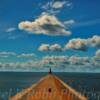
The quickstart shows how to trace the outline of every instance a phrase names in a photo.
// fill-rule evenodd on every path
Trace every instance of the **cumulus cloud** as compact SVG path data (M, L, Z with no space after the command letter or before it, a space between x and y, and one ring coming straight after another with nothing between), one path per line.
M21 71L25 71L29 70L30 71L35 69L33 68L37 69L41 67L39 64L41 64L39 62L35 61L36 62L31 61L28 61L24 62L4 62L6 63L0 62L0 70L4 70L8 71L6 70L13 71L17 71L17 70ZM38 66L38 67L37 68L37 66Z
M42 45L43 47L44 48L48 51L62 51L72 49L72 50L81 51L87 51L88 49L88 48L92 47L90 48L97 47L99 48L100 44L100 36L94 35L93 37L85 39L78 38L69 40L68 43L65 44L64 48L62 48L60 44L51 44L53 45L45 44L41 45L40 47L40 49Z
M96 51L96 56L99 57L100 57L100 49Z
M100 50L99 48L96 52L94 57L92 57L92 61L94 66L100 67Z
M65 49L70 49L82 51L86 51L87 49L87 41L84 39L76 38L78 39L73 39L68 42L65 46Z
M93 36L93 37L85 39L78 38L69 40L69 42L65 45L65 49L69 49L83 51L87 51L89 47L95 47L100 48L100 36L96 35Z
M40 51L62 51L63 49L59 44L55 44L51 45L47 44L44 44L40 45L41 46L37 49Z
M85 65L90 62L88 57L81 57L75 56L71 56L69 59L70 64L77 65Z
M39 48L38 50L41 51L49 51L50 49L49 44L42 44Z
M42 62L43 60L44 64L48 63L48 64L52 63L50 64L55 64L60 65L58 64L62 65L60 64L65 65L86 65L90 63L90 59L87 57L71 56L72 57L64 56L45 56L47 57L43 57Z
M70 57L66 56L45 56L47 57L43 57L40 63L41 63L42 67L51 67L57 69L55 70L60 69L59 71L65 71L80 72L94 72L92 71L96 72L100 72L98 71L100 68L100 62L96 61L98 60L95 61L94 59L87 57L73 56Z
M46 14L43 14L35 20L33 21L23 21L18 24L20 25L18 25L20 30L24 30L30 32L31 33L38 34L42 34L54 36L61 35L69 35L72 33L70 31L65 29L65 27L61 21L57 19L54 15L50 15L45 13Z
M16 30L16 28L15 27L11 27L7 29L6 28L6 32L12 32Z
M68 60L68 57L66 56L46 56L42 58L44 59L42 60L49 61L59 61L57 62L61 61L59 62L66 61Z
M95 47L99 47L100 49L100 36L96 35L92 36L94 37L88 39L88 41L90 45L90 46Z
M53 51L62 51L63 50L61 46L58 44L54 44L50 46L50 50Z
M13 70L15 71L17 70L28 71L26 70L30 71L36 69L36 71L42 71L46 69L46 68L53 67L51 68L58 70L56 69L60 69L59 71L72 71L76 72L74 71L82 72L80 71L85 72L87 71L88 72L98 71L100 68L100 58L98 62L98 59L91 59L94 57L90 58L88 57L72 56L71 57L65 56L55 56L51 55L53 56L44 56L43 58L35 60L36 61L30 60L32 61L18 62L10 62L6 63L0 62L0 70L11 70L9 71Z
M47 56L43 57L41 61L44 67L45 66L57 67L61 67L61 69L63 65L67 65L69 62L68 61L68 57L66 56Z

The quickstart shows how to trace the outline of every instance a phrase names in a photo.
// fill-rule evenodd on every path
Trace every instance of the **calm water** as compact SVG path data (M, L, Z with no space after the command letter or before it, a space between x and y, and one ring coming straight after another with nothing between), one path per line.
M30 86L34 83L36 82L42 77L48 74L46 73L40 73L34 72L36 73L28 72L0 72L0 100L8 100L9 97L14 95L18 92L25 88L29 87ZM55 73L56 75L72 87L76 89L76 90L80 92L89 98L89 100L100 100L100 74L95 74L91 73L87 74L83 73Z

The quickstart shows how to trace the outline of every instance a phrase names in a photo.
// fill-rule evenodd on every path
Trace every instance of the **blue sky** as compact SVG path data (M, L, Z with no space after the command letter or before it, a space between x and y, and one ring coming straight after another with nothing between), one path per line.
M89 57L93 58L99 55L100 56L100 54L98 53L99 54L95 53L98 51L99 53L100 46L100 27L99 29L100 23L100 12L99 14L100 6L100 1L98 0L46 0L9 0L11 1L5 0L1 0L0 3L0 53L1 57L0 58L1 65L2 67L2 63L6 63L11 62L9 63L18 62L25 62L37 60L37 61L44 58L49 55L49 57L52 56L70 56L68 57L74 56L85 57ZM39 48L44 45L42 44L48 44L49 45L48 50L43 48L40 51ZM23 53L26 58L22 57L23 58L19 58L18 55L23 55ZM60 46L63 50L59 51L57 50L60 49L56 47ZM100 67L100 63L96 62L96 66ZM75 42L74 47L72 43L73 40ZM17 54L13 55L10 55L12 52ZM28 57L33 55L30 54L34 54L34 56L35 57ZM6 71L6 67L2 69ZM49 49L53 47L52 46L56 48L51 49ZM93 41L95 41L95 44L93 44ZM8 56L6 57L2 57L6 55ZM96 58L100 59L100 57L98 57ZM28 24L25 22L28 21ZM44 46L47 48L47 46L45 45ZM86 49L85 51L82 49ZM27 54L28 56L27 58L26 56ZM46 20L47 22L44 21Z

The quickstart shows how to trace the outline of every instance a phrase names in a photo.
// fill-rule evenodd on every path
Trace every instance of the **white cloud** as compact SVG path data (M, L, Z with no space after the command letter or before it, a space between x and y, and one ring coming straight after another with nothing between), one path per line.
M21 71L22 69L22 71L26 70L30 70L30 71L35 68L40 68L39 67L38 64L40 64L38 62L28 61L24 62L11 62L5 63L7 62L3 63L1 61L0 66L0 70L10 70L10 71L14 70L15 71L19 69ZM37 66L38 66L38 67L37 67Z
M100 57L100 49L96 51L96 56L99 57Z
M98 50L97 50L95 55L96 56L92 57L92 62L94 66L100 67L100 51Z
M69 42L65 45L65 49L69 49L83 51L87 51L89 47L93 48L97 47L95 48L100 48L100 36L96 35L93 36L93 37L85 39L78 38L69 40Z
M57 69L55 70L59 69L59 71L64 71L67 72L65 71L80 72L100 72L98 71L100 68L100 63L98 61L94 61L94 59L92 62L92 58L87 57L73 56L70 57L66 56L45 56L45 58L44 56L40 62L41 64L40 65L44 68L52 67L50 68L55 69Z
M73 5L72 2L71 2L67 0L68 1L64 0L58 0L54 1L56 0L50 0L52 1L45 3L47 4L43 4L42 9L49 13L54 14L59 13L60 12L62 8L67 7L68 8L72 8Z
M70 62L68 62L68 57L66 56L47 56L43 57L41 61L43 65L44 66L48 66L57 67L61 67L62 68L61 64L62 65L66 65Z
M28 58L35 57L35 54L33 53L24 53L20 54L16 57L23 58Z
M75 23L75 20L71 19L71 20L64 21L64 24L67 25L71 25Z
M66 6L69 7L73 8L73 6L72 2L68 2L67 1Z
M55 43L57 44L51 44L53 45L47 44L42 44L39 48L40 51L59 51L70 50L70 49L78 51L86 51L90 48L98 47L99 49L100 43L100 36L94 35L93 37L85 39L78 38L69 40L68 43L66 43L64 47L64 48L60 46L62 45Z
M23 62L10 62L6 63L0 62L0 70L11 70L9 71L13 70L15 71L17 70L22 71L20 70L24 71L28 71L26 70L30 71L36 69L37 71L41 70L42 71L46 69L47 68L52 67L52 69L61 69L58 71L71 71L76 72L74 71L82 72L80 71L85 72L91 72L95 71L94 72L98 71L99 72L98 70L100 69L100 58L99 60L97 59L91 59L95 57L88 58L90 57L71 56L72 57L64 56L55 56L51 55L53 56L45 56L41 59L40 59L33 61L34 60Z
M9 52L3 51L5 52L0 52L0 57L2 57L6 58L10 56L16 56L16 53L14 52Z
M94 37L88 39L88 41L90 45L90 46L95 47L100 47L100 36L96 35L92 36Z
M44 59L43 60L47 61L46 60L56 61L60 62L58 61L64 61L68 60L68 57L66 56L46 56L42 58Z
M33 53L20 53L20 54L13 52L8 52L2 51L4 52L0 52L0 57L2 58L6 58L10 57L8 58L13 57L15 57L18 58L16 57L21 58L33 58L34 57L35 59L35 54Z
M38 50L41 51L49 51L50 49L48 44L42 44L39 48Z
M71 56L69 59L70 64L77 65L85 65L90 63L88 62L90 62L88 57L81 57L75 56Z
M78 39L73 39L68 42L65 46L65 49L71 49L75 50L86 51L87 49L87 41L84 39L76 38Z
M71 56L72 57L64 56L45 56L44 58L43 56L42 63L43 61L45 65L46 63L51 64L55 64L60 65L58 64L69 65L85 65L90 64L90 59L87 57Z
M34 21L30 22L32 21L23 21L18 24L20 25L18 25L20 30L24 30L34 34L42 34L54 36L61 35L69 35L72 33L68 30L66 30L64 24L54 16L52 15L46 14L46 13L42 15Z
M54 44L50 46L50 50L53 51L62 51L63 50L61 46L58 44Z
M6 28L6 32L12 32L16 30L16 28L15 27L11 27L7 29Z
M83 27L95 25L100 23L100 19L95 19L91 20L87 20L82 22L77 22L72 26L75 27Z
M51 45L47 44L41 44L39 48L37 49L40 51L62 51L63 49L59 44L55 44Z
M66 1L56 1L52 4L52 8L58 9L63 7L66 3Z

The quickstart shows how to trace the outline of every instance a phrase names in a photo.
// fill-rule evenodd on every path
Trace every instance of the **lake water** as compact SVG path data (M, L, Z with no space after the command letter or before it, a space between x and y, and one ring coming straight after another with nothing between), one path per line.
M30 86L34 83L38 81L38 80L46 75L47 75L47 73L41 72L42 73L38 72L0 72L0 100L8 100L10 96L16 95L15 94L23 89L24 89ZM90 73L62 73L58 72L60 73L53 73L56 75L65 82L69 85L75 89L79 92L83 94L88 97L88 100L100 100L100 74Z

